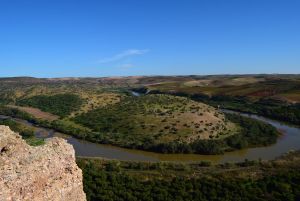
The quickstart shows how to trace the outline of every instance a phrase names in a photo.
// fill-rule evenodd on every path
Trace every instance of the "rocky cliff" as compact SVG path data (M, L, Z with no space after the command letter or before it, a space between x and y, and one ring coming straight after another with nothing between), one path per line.
M75 163L75 153L73 147L64 140L59 138L53 138L46 141L45 145L34 147L29 146L19 135L13 132L7 126L0 126L0 201L20 200L41 201L47 200L60 201L81 201L86 200L83 190L82 176L82 172Z

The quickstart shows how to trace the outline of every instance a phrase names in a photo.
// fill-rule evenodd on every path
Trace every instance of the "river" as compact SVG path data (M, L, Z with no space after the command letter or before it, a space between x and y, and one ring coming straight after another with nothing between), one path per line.
M98 157L110 159L137 161L149 161L153 162L158 161L193 162L205 161L209 161L213 163L238 162L244 161L245 159L252 160L256 160L260 159L267 160L273 159L291 150L296 150L300 149L300 128L256 115L242 113L239 114L271 124L281 132L283 136L280 136L275 144L265 147L249 148L231 152L227 152L223 155L210 155L188 154L163 154L144 151L121 148L115 146L98 144L82 140L77 139L67 135L53 131L54 130L35 126L25 120L15 119L19 122L35 127L35 133L38 138L47 138L55 136L64 138L71 144L72 144L75 150L76 156L89 157ZM238 113L233 111L225 110L223 112ZM8 118L6 117L0 115L0 118Z

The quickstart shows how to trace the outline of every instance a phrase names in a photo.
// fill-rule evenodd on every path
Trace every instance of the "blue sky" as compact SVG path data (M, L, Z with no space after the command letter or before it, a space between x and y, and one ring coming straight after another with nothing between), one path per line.
M0 77L13 76L56 77L77 76L91 76L95 77L110 76L145 75L226 74L263 73L300 73L300 1L296 0L94 0L0 0Z

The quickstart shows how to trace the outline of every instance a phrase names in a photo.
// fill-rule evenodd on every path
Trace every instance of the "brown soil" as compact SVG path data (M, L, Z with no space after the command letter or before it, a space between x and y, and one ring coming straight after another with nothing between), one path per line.
M59 117L53 114L41 111L40 109L29 107L25 107L9 105L9 107L14 108L16 108L20 110L28 113L32 115L37 118L45 120L53 121L58 119Z

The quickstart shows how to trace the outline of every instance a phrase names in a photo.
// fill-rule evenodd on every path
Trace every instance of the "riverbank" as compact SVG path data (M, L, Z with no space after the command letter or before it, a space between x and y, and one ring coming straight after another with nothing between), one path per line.
M250 115L250 117L263 121L272 125L278 130L282 131L283 135L277 140L276 144L270 146L253 148L244 149L236 151L227 152L223 155L210 155L188 154L162 154L138 150L128 149L117 147L115 146L93 143L83 140L77 139L71 136L56 132L54 130L35 126L29 122L22 120L22 122L35 127L36 129L36 137L45 138L56 136L65 138L74 148L77 156L101 158L114 159L125 161L152 161L150 162L166 161L183 162L187 163L205 161L209 161L212 163L241 162L246 159L253 160L271 160L291 150L296 150L300 149L300 129L296 127L255 115ZM243 114L248 116L248 114Z
M10 116L25 119L36 125L54 130L63 133L71 135L75 138L101 144L108 144L135 150L141 150L166 154L195 154L216 155L243 149L243 148L258 147L274 144L279 134L276 129L266 123L244 117L234 114L225 115L221 115L223 121L226 125L231 124L236 128L233 130L225 125L225 127L220 124L207 123L202 120L200 124L188 120L184 120L189 123L184 126L195 126L202 131L202 129L211 134L209 135L209 139L202 139L199 137L190 141L176 140L176 136L181 136L181 133L174 133L166 131L167 135L173 136L174 140L164 141L158 140L154 141L149 138L156 136L148 135L139 135L142 139L131 138L134 136L127 136L124 134L122 140L118 137L123 133L95 132L90 129L90 127L84 127L69 120L63 119L56 120L51 122L34 118L30 115L15 108L2 107L0 111ZM191 137L197 137L198 133L190 133ZM116 111L112 114L116 117ZM204 128L199 128L200 126L204 126ZM217 112L215 115L220 116ZM130 120L127 125L131 124ZM213 115L210 111L209 115ZM113 125L111 123L110 130ZM138 100L143 103L144 101ZM124 131L123 126L121 126Z

